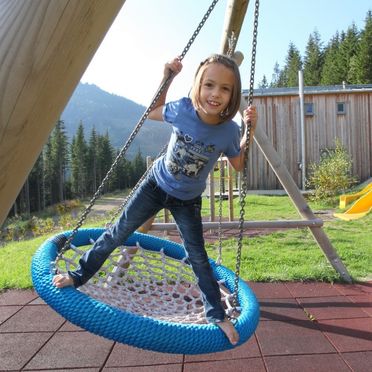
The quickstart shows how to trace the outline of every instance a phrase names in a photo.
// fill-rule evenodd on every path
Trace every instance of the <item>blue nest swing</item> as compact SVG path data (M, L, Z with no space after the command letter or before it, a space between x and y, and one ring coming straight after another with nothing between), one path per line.
M103 301L93 296L84 293L83 286L78 289L71 287L60 289L56 288L52 283L54 272L51 268L51 263L60 260L61 253L65 253L60 241L66 241L71 237L71 246L80 247L88 245L103 233L105 229L80 229L59 234L45 242L35 253L32 263L32 278L34 287L40 297L56 311L72 323L93 333L115 341L145 349L162 352L188 354L197 354L217 352L234 348L218 326L206 323L200 324L189 322L168 321L151 315L152 307L148 306L145 297L141 298L141 290L136 295L136 301L150 308L150 314L142 315L120 306L113 305L114 301ZM237 288L237 299L239 303L240 312L235 321L235 327L240 337L239 345L245 342L254 332L259 322L259 307L255 296L247 284L239 279L237 287L235 281L235 273L211 260L212 268L217 279L232 293ZM185 261L185 252L182 245L145 234L135 233L122 245L133 247L139 246L143 249L158 253L172 260ZM124 155L126 150L147 117L151 108L165 88L171 77L167 81L163 82L152 103L143 115L127 142L121 150L114 163L93 198L90 205L79 222L80 226L112 172L119 158ZM98 288L103 292L109 292L107 298L122 285L114 280L109 280L114 270L106 274L107 281ZM181 55L180 60L184 57L218 0L214 0ZM147 296L152 296L159 300L166 296L168 301L172 301L172 297L185 297L182 293L178 295L175 291L171 297L166 292L169 283L165 284L162 296L147 293ZM256 44L258 9L259 0L256 0L255 20L254 49ZM132 303L134 297L128 292L128 297L124 296L123 302ZM98 275L91 280L99 284L101 279ZM127 260L127 267L131 270L132 262ZM251 86L253 86L253 74L251 70ZM137 287L137 281L133 280L133 287ZM255 53L251 53L253 61ZM251 104L252 91L249 99ZM162 276L158 272L157 277Z
M51 262L55 261L58 253L58 241L62 238L68 238L71 232L65 232L50 239L41 246L33 257L32 266L32 278L34 287L40 297L56 311L72 323L93 333L118 342L150 350L169 353L197 354L217 352L233 348L221 330L214 324L205 324L179 323L172 321L159 320L155 317L138 315L124 309L96 299L72 287L58 289L52 283L53 273L51 269ZM259 307L255 296L247 284L239 279L238 299L241 311L235 322L235 326L240 336L239 346L246 341L255 332L259 319ZM143 248L155 252L159 252L172 259L181 260L186 256L182 245L152 236L135 232L125 243L126 246L135 247L139 245ZM75 235L71 245L78 247L88 245L102 234L105 229L81 229ZM218 265L211 259L211 264L217 279L223 281L224 285L231 293L234 289L235 274L224 266ZM110 286L105 286L104 291L110 291Z

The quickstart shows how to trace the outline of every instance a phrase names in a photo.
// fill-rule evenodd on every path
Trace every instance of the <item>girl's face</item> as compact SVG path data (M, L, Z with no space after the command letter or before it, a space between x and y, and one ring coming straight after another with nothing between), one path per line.
M220 124L222 119L220 115L227 107L230 101L232 95L235 79L233 71L227 67L219 63L211 63L205 70L201 79L200 94L199 100L200 102L200 106L198 113L201 119L208 124Z

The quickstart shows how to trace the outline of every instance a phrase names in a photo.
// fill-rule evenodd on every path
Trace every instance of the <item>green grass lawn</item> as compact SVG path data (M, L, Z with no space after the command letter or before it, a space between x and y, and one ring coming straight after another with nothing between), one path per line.
M243 243L241 270L241 277L246 280L263 281L316 280L329 282L338 281L339 277L325 257L313 238L309 229L295 229L278 231L267 234L244 238ZM337 252L355 281L372 279L372 214L361 219L349 222L333 219L325 221L324 229ZM0 289L15 288L32 288L30 269L32 256L48 235L24 241L8 243L0 247ZM247 195L245 212L246 220L263 220L300 219L288 196L267 196ZM237 239L223 239L223 264L233 270L235 270ZM309 203L314 212L322 212L331 208L326 205ZM208 244L207 248L210 256L215 258L217 254L217 244ZM85 226L103 226L107 220L96 219ZM239 216L239 208L235 200L235 216ZM202 210L204 214L208 213L207 200ZM228 214L226 201L223 206L224 214Z

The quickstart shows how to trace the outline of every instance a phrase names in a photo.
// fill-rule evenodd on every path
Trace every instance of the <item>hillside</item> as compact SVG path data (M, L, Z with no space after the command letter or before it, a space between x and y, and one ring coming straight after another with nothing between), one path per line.
M88 141L93 126L99 134L109 133L111 142L114 147L120 148L124 145L132 131L146 109L147 108L123 97L108 93L95 85L79 83L61 116L65 124L68 135L70 139L76 132L80 122L83 122L85 137ZM135 140L127 152L127 157L132 158L140 149L143 156L152 156L157 155L166 142L168 141L171 129L169 125L158 122L147 120L142 127Z

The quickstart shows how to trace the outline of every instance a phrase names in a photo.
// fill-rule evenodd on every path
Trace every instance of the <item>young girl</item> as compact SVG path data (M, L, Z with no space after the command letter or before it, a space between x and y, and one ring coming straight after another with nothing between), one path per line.
M163 92L154 108L149 115L150 119L169 122L174 127L166 154L155 162L151 171L131 199L116 224L102 234L91 249L80 258L78 269L65 275L56 275L53 279L54 285L59 288L72 285L76 287L83 285L95 274L114 249L120 245L137 229L146 221L162 209L167 208L172 214L175 220L192 268L198 280L198 284L202 293L207 320L219 326L233 345L239 342L239 336L233 325L226 317L221 302L220 290L212 271L204 245L203 230L201 214L201 195L205 188L208 175L222 152L238 172L244 168L244 157L245 141L240 139L240 128L232 119L238 111L241 97L241 82L238 66L233 60L223 55L212 55L200 64L195 76L190 98L185 98L165 104L168 87ZM164 80L172 73L172 78L182 70L182 63L176 58L165 65ZM256 109L250 106L244 113L243 117L245 124L250 120L252 139L256 123Z

